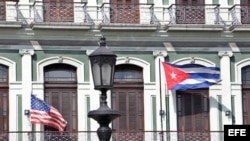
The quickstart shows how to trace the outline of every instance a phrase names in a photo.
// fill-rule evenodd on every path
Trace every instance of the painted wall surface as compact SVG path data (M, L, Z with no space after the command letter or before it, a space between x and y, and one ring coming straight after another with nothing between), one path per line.
M89 81L89 74L90 76L89 69L89 59L87 55L86 56L86 51L69 51L71 50L61 51L51 50L49 51L35 51L35 53L32 57L33 75L33 81L37 81L37 62L38 62L44 59L52 57L59 57L61 56L66 57L73 58L77 60L78 60L84 64L85 68L84 73L85 71L85 81Z
M16 81L22 81L22 73L21 69L22 65L21 60L21 55L19 54L19 50L0 50L0 57L6 58L16 63L16 69L21 71L17 71L15 72L16 74Z
M86 116L89 110L97 109L99 106L99 101L100 91L95 91L88 57L89 53L98 47L99 38L103 35L107 38L107 46L111 48L117 56L117 65L126 64L136 65L143 68L144 91L145 131L161 130L161 120L158 112L161 106L159 103L162 99L164 111L168 110L169 115L169 119L163 121L164 127L162 128L177 131L176 92L166 90L165 74L160 66L159 61L183 64L192 62L206 66L217 66L221 68L223 74L223 78L221 82L213 86L209 87L210 111L210 131L216 131L223 130L223 124L232 124L234 119L236 124L243 124L242 105L241 70L244 66L250 65L250 55L249 45L241 49L236 46L231 46L231 43L240 42L249 42L249 38L250 34L248 25L237 30L230 30L232 25L232 18L228 9L234 4L239 4L241 0L206 0L206 4L212 4L219 3L221 7L221 18L226 21L226 25L220 24L216 25L212 24L196 25L169 25L169 11L166 10L170 5L175 3L175 0L140 0L144 3L151 2L155 2L155 16L159 17L160 23L154 30L155 25L141 24L140 26L123 24L118 26L110 24L106 28L108 29L101 29L105 25L101 21L100 9L96 8L103 2L109 2L109 0L88 0L88 4L91 8L90 16L97 21L87 29L82 28L86 26L84 22L78 24L76 29L72 23L68 25L62 25L58 23L54 25L50 24L37 28L31 28L31 26L17 27L0 27L0 38L3 42L0 46L0 62L9 65L10 70L9 97L9 131L33 130L28 117L23 114L23 109L30 109L30 92L35 93L39 98L44 98L43 68L47 65L58 63L70 64L76 67L79 75L77 76L78 110L78 130L83 131L89 130L93 131L98 128L98 124ZM32 23L34 18L34 12L30 8L35 0L20 0L19 4L25 4L19 7L28 23ZM186 47L184 42L188 43L192 42L203 43L204 46L199 47ZM7 15L10 17L17 14L9 6ZM30 43L34 41L43 42L40 49ZM183 42L184 45L177 47L170 45L175 42ZM75 46L66 45L62 42L76 42ZM227 110L234 112L232 116L225 116ZM145 45L150 42L159 43L153 46ZM219 45L209 46L205 43L217 43ZM108 100L110 107L111 95L108 91ZM38 125L35 130L39 131L44 129ZM13 41L7 43L3 41L7 39ZM226 46L221 46L221 42L226 43ZM215 16L212 11L209 16ZM76 0L73 2L80 2L83 0ZM8 2L12 6L16 3ZM175 26L175 30L170 28ZM85 44L76 44L80 42ZM161 13L166 9L165 13ZM23 139L27 139L26 135ZM9 24L3 26L9 26Z

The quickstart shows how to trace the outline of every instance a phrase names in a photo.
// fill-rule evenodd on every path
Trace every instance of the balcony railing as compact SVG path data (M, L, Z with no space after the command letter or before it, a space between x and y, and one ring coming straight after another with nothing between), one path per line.
M156 25L164 25L191 24L195 25L199 24L204 25L233 25L250 24L250 6L244 6L237 4L229 8L225 7L221 8L221 6L217 4L207 4L198 6L194 6L182 5L173 4L168 7L158 7L153 4L137 3L139 4L127 4L105 3L99 6L90 6L84 2L78 2L59 4L61 3L44 3L41 1L35 1L32 5L13 2L7 2L6 7L1 6L5 12L0 12L0 24L4 23L8 23L10 25L11 22L16 23L18 22L27 25L35 23L57 23L78 24L76 23L85 24L95 25L104 24L136 24L141 25L145 24Z
M196 131L198 132L188 132L166 131L145 131L143 132L113 132L111 138L112 141L224 141L224 135L223 131L218 131L202 132ZM96 132L92 131L88 131L68 132L60 132L62 133L54 132L24 132L19 131L21 132L0 132L0 141L99 141Z
M136 4L121 4L107 3L103 3L100 8L101 8L102 19L102 23L120 23L139 24L153 24L158 23L156 16L154 13L154 4L142 4L144 3Z
M87 10L87 4L86 2L82 2L64 3L56 3L50 2L52 3L37 2L36 0L32 6L32 8L34 16L33 22L37 23L42 22L65 22L84 23L93 23L93 21L90 16L88 11Z
M250 24L250 6L245 6L237 4L235 5L233 5L229 10L229 14L231 15L232 23L233 25L246 24Z
M17 8L18 10L18 5L14 3L4 5L2 5L6 3L0 2L0 21L18 21L18 15Z
M168 8L170 16L170 24L213 24L224 24L223 20L220 15L220 5L210 4L194 6L182 5L173 4Z

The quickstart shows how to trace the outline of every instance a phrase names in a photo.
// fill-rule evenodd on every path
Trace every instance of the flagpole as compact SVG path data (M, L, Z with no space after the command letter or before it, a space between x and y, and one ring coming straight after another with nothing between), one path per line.
M160 111L161 125L161 141L164 141L163 126L163 121L164 111L162 109L162 94L161 79L161 62L159 58L159 85L160 99Z

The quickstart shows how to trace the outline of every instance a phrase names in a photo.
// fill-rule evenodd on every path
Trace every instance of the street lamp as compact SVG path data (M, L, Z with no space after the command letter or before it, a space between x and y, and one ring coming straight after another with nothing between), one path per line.
M114 74L116 60L116 56L110 49L106 48L106 40L103 36L100 39L100 46L94 52L89 55L94 83L94 88L101 91L100 107L96 110L90 111L89 110L88 117L92 118L97 121L100 125L100 126L97 130L98 137L100 141L109 141L112 133L112 131L109 125L111 121L120 116L120 112L115 110L113 110L108 107L106 99L107 99L107 93L106 95L107 90L113 88Z

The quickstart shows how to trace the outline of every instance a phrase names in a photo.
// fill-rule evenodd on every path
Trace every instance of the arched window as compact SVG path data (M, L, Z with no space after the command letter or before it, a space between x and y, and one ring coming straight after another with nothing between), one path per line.
M250 66L247 66L243 68L242 71L242 81L243 87L248 88L249 87L250 89Z
M8 68L6 66L0 65L0 83L3 83L7 84L8 82Z
M44 69L45 90L45 94L44 97L47 102L60 111L67 122L68 123L65 129L65 131L77 131L77 81L77 77L76 68L70 65L64 64L51 64L53 65L46 66ZM57 131L56 129L49 127L45 126L45 131Z
M113 122L113 128L115 132L139 132L144 131L144 102L143 89L144 91L143 84L143 69L140 67L133 65L118 65L115 70L114 87L112 90L112 108L117 110L121 112L121 116ZM135 140L139 141L143 140L143 136L133 136L131 134L127 140ZM120 138L114 139L118 141L123 140Z
M250 115L249 117L250 111L250 66L247 66L242 68L242 96L243 112L243 123L246 124L250 124Z
M9 129L8 123L9 115L8 108L9 110L8 93L8 67L3 65L0 65L0 131L8 131ZM1 141L1 136L0 139Z
M182 141L183 140L190 140L190 141L194 139L198 141L207 141L211 139L210 134L208 134L201 136L199 134L203 133L210 130L210 111L209 106L210 108L209 101L209 89L207 88L202 88L198 89L180 90L176 90L176 102L177 122L177 129L178 131L182 131L183 133L188 132L194 132L195 134L191 136L190 136L186 134L182 134L178 136L178 140ZM204 65L196 64L197 65L202 67Z

